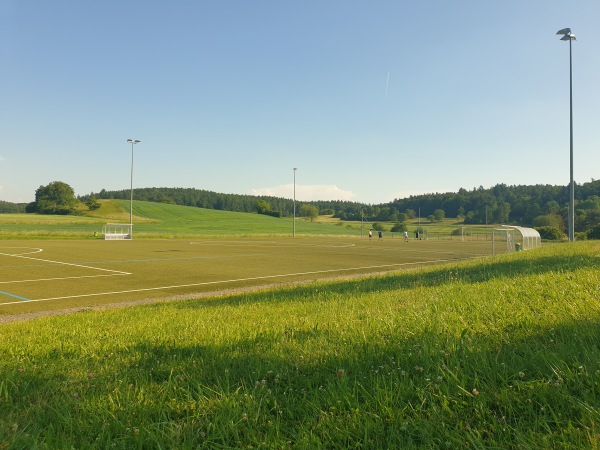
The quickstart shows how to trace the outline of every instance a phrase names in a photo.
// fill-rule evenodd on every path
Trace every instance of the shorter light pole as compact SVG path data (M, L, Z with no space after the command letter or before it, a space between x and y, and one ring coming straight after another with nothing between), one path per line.
M130 230L131 236L133 231L132 225L133 223L132 219L133 201L133 175L134 153L134 145L139 143L142 141L138 140L128 139L126 142L131 143L132 151L131 156L132 154L131 161L131 176L130 180L131 182L130 205Z
M296 209L295 200L296 180L296 174L297 168L293 168L293 236L294 238L296 233L295 229Z
M485 215L486 233L486 242L488 238L488 207L486 204Z
M361 211L361 239L363 238L364 224L364 214L362 210Z

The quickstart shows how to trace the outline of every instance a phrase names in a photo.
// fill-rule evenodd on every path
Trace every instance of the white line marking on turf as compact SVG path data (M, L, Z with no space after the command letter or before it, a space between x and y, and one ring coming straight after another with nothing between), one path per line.
M0 284L4 284L21 283L30 282L53 281L57 281L71 279L93 278L106 277L118 276L131 275L131 273L122 272L122 273L105 274L97 275L87 275L81 276L61 277L52 278L34 279L25 280L5 281L0 281Z
M66 296L37 299L30 299L29 302L36 302L98 296L105 295L111 295L155 291L160 290L180 288L221 284L245 281L251 281L265 279L270 279L297 276L329 273L370 269L378 269L411 265L427 264L460 260L457 258L449 258L436 260L405 263L392 264L358 267L305 272L287 274L271 275L238 279L222 280L198 283L148 288L127 290ZM8 302L6 303L0 303L0 306L13 304L22 302Z
M90 269L95 270L109 272L117 274L131 275L131 273L116 270L106 269L95 267L78 264L43 259L30 257L19 255L15 255L0 253L0 255L11 256L13 257L27 259L56 264L61 265L71 266Z
M49 263L70 266L107 272L111 274L103 275L88 275L64 277L34 279L22 280L0 281L0 284L5 284L29 282L50 281L54 281L70 279L92 278L125 275L131 275L131 273L127 272L101 268L95 267L72 263L63 262L23 256L23 254L14 254L0 253L2 255L17 258L27 259ZM38 253L44 251L41 249L35 249L36 251L29 253ZM8 247L11 248L27 248L25 247Z
M293 248L306 247L315 248L313 247L322 248L343 248L354 247L357 245L353 243L335 244L284 244L277 242L257 242L231 241L227 243L217 242L201 242L191 241L190 245L198 245L230 247L239 247L243 246L248 247L257 247L264 248L266 244L271 244L271 246L279 248Z
M43 249L39 248L19 247L3 247L3 249L25 249L32 250L32 251L24 253L16 254L12 254L0 253L0 255L11 256L17 256L22 255L35 253L39 253L43 252Z

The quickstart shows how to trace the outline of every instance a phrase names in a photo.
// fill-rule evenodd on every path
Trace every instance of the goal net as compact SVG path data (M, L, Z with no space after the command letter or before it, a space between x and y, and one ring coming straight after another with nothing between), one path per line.
M492 231L492 255L500 253L504 253L511 252L515 251L515 230L510 228L494 228Z
M132 224L105 224L102 231L105 240L115 240L132 239Z

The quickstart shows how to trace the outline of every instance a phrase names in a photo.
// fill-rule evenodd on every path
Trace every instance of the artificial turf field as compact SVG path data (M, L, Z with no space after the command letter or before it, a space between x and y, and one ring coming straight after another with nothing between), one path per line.
M70 308L78 308L151 299L169 299L226 290L317 280L327 278L405 269L492 254L491 242L482 241L438 240L404 242L402 238L391 239L340 237L275 237L271 238L232 238L183 240L78 241L74 240L56 241L0 241L0 316Z

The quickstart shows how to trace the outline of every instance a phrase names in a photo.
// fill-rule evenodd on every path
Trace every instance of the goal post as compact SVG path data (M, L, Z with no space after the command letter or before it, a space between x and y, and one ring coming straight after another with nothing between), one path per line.
M105 240L119 240L132 239L132 224L105 224L102 231Z

